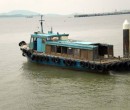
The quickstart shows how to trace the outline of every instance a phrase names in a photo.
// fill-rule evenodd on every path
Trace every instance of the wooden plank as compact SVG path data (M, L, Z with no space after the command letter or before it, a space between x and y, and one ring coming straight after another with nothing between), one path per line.
M109 46L108 49L108 51L109 57L111 57L109 56L113 57L113 46Z
M88 60L93 60L93 51L92 50L88 50Z
M80 57L80 53L81 55L80 50L81 49L74 49L74 58L75 58L79 59Z
M50 45L46 45L46 53L49 54L51 53L51 46Z
M88 60L88 50L82 49L81 50L81 57L79 57L83 60Z

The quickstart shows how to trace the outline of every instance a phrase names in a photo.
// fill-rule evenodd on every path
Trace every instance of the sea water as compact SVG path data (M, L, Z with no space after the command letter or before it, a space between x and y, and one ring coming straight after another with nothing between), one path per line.
M41 65L28 62L26 58L22 56L22 54L19 48L18 43L23 40L29 42L30 38L30 34L36 31L39 31L40 29L39 21L40 17L27 18L21 17L14 18L0 18L0 110L129 110L130 106L130 72L126 73L111 73L107 75L86 72L70 70L60 68ZM54 32L64 33L68 33L71 39L93 42L109 43L114 45L114 56L122 56L123 51L122 48L122 42L123 36L122 25L125 19L128 19L130 22L130 15L119 15L117 16L112 16L80 18L75 18L72 16L44 16L45 21L44 24L44 32L46 32L52 28Z

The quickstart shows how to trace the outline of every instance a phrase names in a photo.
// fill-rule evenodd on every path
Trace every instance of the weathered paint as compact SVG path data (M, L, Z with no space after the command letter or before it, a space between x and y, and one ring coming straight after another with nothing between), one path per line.
M42 43L42 39L41 38L37 38L37 52L43 52L43 50L42 47L43 49Z
M29 57L26 57L32 62L46 65L55 66L57 67L68 68L77 70L90 71L92 70L89 68L81 67L80 62L79 60L76 60L76 65L70 66L66 66L68 65L64 64L64 60L66 60L64 58L60 58L60 63L56 63L52 61L52 58L54 57L50 56L49 59L49 61L39 61L33 60Z
M35 34L35 33L30 36L34 37L47 38L51 37L55 37L68 36L70 34L65 34L53 33L48 33L40 34L42 33L39 34Z
M33 42L30 42L29 44L29 48L32 49L33 49Z

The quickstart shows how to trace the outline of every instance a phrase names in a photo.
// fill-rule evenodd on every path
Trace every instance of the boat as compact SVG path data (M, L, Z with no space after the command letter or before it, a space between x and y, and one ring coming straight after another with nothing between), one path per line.
M83 41L71 40L69 38L69 34L64 34L66 33L60 34L59 32L55 33L54 33L52 29L46 33L43 32L43 16L41 16L40 25L41 23L41 31L35 32L31 35L29 44L22 40L19 44L23 56L28 58L27 59L31 62L46 65L59 67L64 68L77 70L90 72L103 73L108 73L111 71L130 71L129 48L130 48L129 44L129 31L128 26L129 24L126 20L124 24L123 35L123 46L124 56L122 57L115 57L113 48L114 46L110 44L98 43L87 42Z
M33 18L33 16L29 15L31 16L26 16L26 18Z

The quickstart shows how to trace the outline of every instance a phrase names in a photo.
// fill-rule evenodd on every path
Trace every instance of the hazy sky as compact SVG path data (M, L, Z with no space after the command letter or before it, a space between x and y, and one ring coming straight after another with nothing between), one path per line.
M0 0L0 13L7 12L14 10L28 10L42 13L46 14L47 13L67 14L76 13L90 13L97 12L114 11L115 9L119 10L130 9L130 0Z

